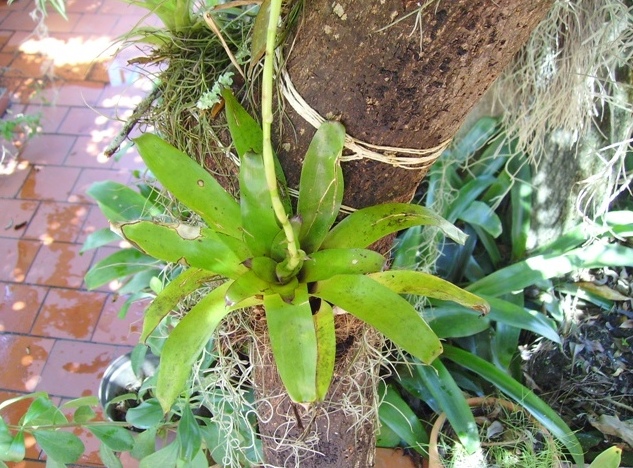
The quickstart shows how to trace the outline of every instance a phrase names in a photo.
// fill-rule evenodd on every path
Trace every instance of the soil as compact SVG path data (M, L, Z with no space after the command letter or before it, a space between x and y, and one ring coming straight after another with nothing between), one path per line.
M623 447L625 459L633 456L632 439L633 428L624 422L633 419L633 300L615 302L615 307L608 311L594 306L578 307L576 316L569 332L563 338L562 347L550 342L541 342L531 350L524 369L528 383L551 407L557 411L573 430L578 431L578 436L585 449L595 452L615 444ZM624 269L624 275L629 276Z

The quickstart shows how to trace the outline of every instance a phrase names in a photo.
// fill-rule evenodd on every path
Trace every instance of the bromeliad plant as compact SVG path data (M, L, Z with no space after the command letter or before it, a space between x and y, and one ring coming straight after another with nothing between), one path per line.
M418 294L452 301L486 314L488 307L482 299L434 276L412 271L383 271L387 259L367 247L386 235L416 225L435 225L456 242L465 242L461 231L423 207L405 204L385 204L357 210L334 227L343 197L343 179L340 162L345 136L344 126L335 121L321 124L305 156L296 211L293 217L282 172L273 152L271 140L274 53L281 1L271 1L268 9L262 9L265 21L265 59L262 78L262 128L246 111L228 89L223 92L229 129L240 160L239 184L240 200L235 200L212 176L185 154L158 137L149 133L135 139L141 158L160 183L201 219L202 223L166 223L160 220L140 220L112 224L117 232L144 253L164 261L183 264L189 268L164 289L147 309L141 340L146 340L154 329L179 301L208 281L222 277L227 281L200 299L171 332L162 351L156 394L164 411L168 411L186 385L193 364L223 318L234 310L263 305L272 352L282 381L292 401L305 405L324 400L333 374L336 348L333 306L337 306L369 324L426 365L434 360L443 350L439 339L401 294Z

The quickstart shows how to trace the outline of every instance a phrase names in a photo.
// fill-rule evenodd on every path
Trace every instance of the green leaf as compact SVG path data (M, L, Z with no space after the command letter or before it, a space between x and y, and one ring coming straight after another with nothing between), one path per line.
M114 451L105 444L101 444L99 447L99 455L101 460L106 468L123 468L122 464L118 457L115 455Z
M32 433L39 445L49 458L51 458L60 463L68 464L76 462L84 452L85 448L83 443L75 434L59 430L37 430Z
M371 279L387 287L398 294L415 294L437 299L455 302L459 304L473 309L484 315L489 312L490 307L485 300L456 286L449 282L438 277L423 272L406 270L389 270L389 271L374 273L368 275Z
M493 237L496 238L502 233L502 222L492 208L483 202L473 201L468 208L459 215L458 219L481 228Z
M444 351L444 357L479 375L492 384L524 408L538 421L563 443L573 458L575 463L582 467L584 461L583 450L574 434L556 412L530 390L488 362L472 354L454 347L446 345Z
M319 311L313 315L315 333L316 331L317 353L316 381L317 401L322 401L324 400L332 380L334 370L336 353L336 341L334 317L332 307L325 301L321 301Z
M118 223L162 215L162 209L148 201L148 199L136 191L122 184L111 181L94 182L85 192L94 199L95 199L100 209L106 218L112 223Z
M430 363L442 352L442 346L438 338L410 304L400 296L385 286L366 276L358 275L339 275L317 283L313 295L338 306L374 327L397 345L425 363Z
M73 415L73 421L80 424L86 423L92 420L96 417L96 412L89 406L79 406L75 411Z
M133 408L129 408L126 413L126 421L135 428L142 429L147 429L156 425L163 421L164 415L161 406L156 398L151 398L141 402L140 405Z
M302 167L297 208L297 213L303 218L299 238L302 249L309 254L318 250L325 237L335 221L341 207L344 186L342 170L340 166L340 162L345 136L345 128L338 122L331 121L322 123L313 138L307 151Z
M377 272L383 269L387 261L382 255L374 251L366 249L329 249L318 251L310 254L309 258L305 260L299 276L303 282L307 283L324 280L338 274L364 274Z
M200 430L189 405L183 405L181 418L178 424L177 437L180 447L180 458L188 462L192 461L201 448L202 438Z
M418 225L428 225L438 227L449 237L459 243L465 243L465 234L450 223L423 206L400 203L392 203L368 207L356 211L349 215L331 230L326 237L321 247L322 249L341 248L365 248L381 238L404 229Z
M161 354L156 393L164 412L168 412L178 396L183 390L190 375L193 364L219 324L228 312L225 306L224 296L232 282L230 281L216 288L198 302L177 325L167 338Z
M18 431L13 438L10 434L6 438L7 431L4 435L2 445L0 445L0 460L5 461L20 462L25 458L26 450L24 440L24 435L23 431Z
M70 400L62 404L60 408L79 408L87 406L95 406L99 404L99 400L97 396L91 395L89 396L85 396Z
M40 396L33 400L23 417L21 423L25 425L35 426L40 425L46 425L63 424L68 422L66 416L53 403L47 396Z
M174 225L165 225L147 221L141 221L120 226L123 236L144 253L168 262L184 264L191 267L201 268L210 272L233 278L245 271L245 267L241 263L247 258L248 253L240 241L207 228L182 224Z
M496 178L492 176L482 176L469 182L460 188L458 195L452 203L447 212L446 219L450 222L455 222L465 211L470 210L473 202L491 185L496 181Z
M425 445L428 445L428 436L422 424L418 418L396 390L390 385L386 387L381 382L381 387L379 393L384 396L379 407L379 418L381 426L381 434L385 428L396 434L399 440L403 441L407 447L411 448L422 455L426 455Z
M246 307L245 304L247 300L255 297L256 296L262 296L264 292L270 292L270 284L263 280L253 271L249 270L236 279L227 290L225 297L225 303L229 310L235 310L238 308Z
M116 234L109 228L103 228L92 233L87 237L79 253L81 253L104 246L113 242L121 241L121 237Z
M140 461L139 468L173 467L175 467L177 462L180 451L178 442L176 439L175 441L155 452L147 456Z
M389 427L381 418L379 427L378 432L376 436L376 447L389 448L395 448L401 443L401 439L399 435L389 428Z
M253 28L250 56L249 75L250 75L254 67L264 55L266 47L267 32L269 21L270 0L264 0L260 6Z
M111 449L118 452L131 450L134 445L134 439L129 430L123 427L114 425L87 425L88 430L92 433L104 444Z
M393 253L392 269L398 270L402 269L415 270L419 262L418 254L420 246L422 243L422 231L421 226L416 226L409 228L401 234L397 240L397 245Z
M556 343L561 343L560 337L555 323L539 312L529 310L502 299L494 298L485 296L491 306L491 312L488 317L493 320L518 328L531 331L548 339Z
M633 265L633 249L616 244L608 244L604 242L597 242L589 246L578 248L563 254L551 254L534 256L497 271L470 285L466 289L476 294L496 297L522 289L550 278L559 277L580 268L595 268L605 266L617 267Z
M308 299L307 288L304 284L296 293L293 303L288 304L277 294L264 296L264 302L268 331L274 358L281 379L291 399L298 403L313 403L317 398L316 378L317 358L317 338L310 305Z
M489 316L483 316L479 314L475 314L472 310L456 304L448 303L434 304L433 308L426 308L422 313L422 315L436 335L440 338L455 338L471 336L490 328L490 323Z
M419 376L419 380L426 388L435 400L441 411L445 413L455 432L458 436L462 444L470 455L480 448L479 432L472 412L461 390L439 358L431 364L432 367L420 365L415 366L414 371Z
M145 311L142 331L140 341L145 343L149 336L156 328L165 316L171 312L176 307L180 301L206 283L218 277L215 274L199 268L191 268L184 271L177 277L168 283L164 289L156 297Z
M225 102L227 121L232 138L236 151L241 159L249 152L263 154L263 133L260 125L241 105L232 93L230 89L225 88L221 91ZM279 190L282 201L287 212L291 213L291 205L289 197L286 179L282 168L276 155L273 153L275 165L275 171Z
M447 151L456 154L451 158L460 162L464 162L487 143L498 131L498 119L486 116L478 119L466 133L457 137L455 142Z
M613 446L599 454L589 466L589 468L618 468L621 462L622 448L615 446Z
M108 283L115 280L119 280L146 270L159 268L159 263L155 258L131 248L117 251L93 265L84 278L88 289L95 289Z
M272 200L266 181L264 163L261 154L247 152L241 159L241 163L239 175L240 193L240 203L244 240L254 257L269 255L273 241L280 230L272 204Z
M157 427L153 426L137 435L135 438L134 446L130 453L133 458L140 460L152 454L156 451Z
M134 140L138 148L139 153L147 166L165 188L169 190L182 203L202 217L209 227L217 231L241 239L240 213L239 205L233 197L225 191L215 179L203 168L185 154L157 136L149 133L145 133Z

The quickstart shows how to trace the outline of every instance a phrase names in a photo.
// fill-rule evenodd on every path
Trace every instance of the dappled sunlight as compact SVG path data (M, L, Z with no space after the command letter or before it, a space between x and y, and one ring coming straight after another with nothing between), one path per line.
M32 38L25 41L19 48L22 53L34 55L40 54L52 60L53 65L56 67L109 60L114 51L111 37L103 36L93 39L87 39L82 36L77 36L64 40L52 37L38 38Z

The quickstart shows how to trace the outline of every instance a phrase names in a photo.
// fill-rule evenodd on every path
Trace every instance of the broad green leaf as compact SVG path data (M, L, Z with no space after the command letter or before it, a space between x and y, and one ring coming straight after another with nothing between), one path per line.
M157 431L157 427L153 426L137 435L135 438L134 446L130 453L133 458L140 460L152 454L156 451Z
M513 363L518 352L520 334L522 329L502 323L497 323L495 327L495 332L491 339L491 344L492 362L499 368L505 371L516 378L520 377L513 372Z
M317 339L310 304L308 300L307 288L304 284L296 293L293 303L288 304L277 294L264 296L264 303L266 314L266 319L271 346L279 375L291 399L298 403L313 403L317 398L317 389L316 385L317 371Z
M149 336L155 329L166 315L170 313L178 304L180 301L206 283L218 278L215 274L205 270L197 268L190 268L181 273L180 275L168 283L166 287L157 296L145 311L142 331L140 341L145 342Z
M118 452L127 451L132 450L134 443L134 439L129 430L123 427L114 425L106 425L96 424L94 425L87 425L88 430L94 434L100 441L111 449Z
M438 338L410 304L395 292L367 276L359 275L339 275L317 283L313 295L338 306L374 327L397 345L427 364L433 361L442 352L442 346Z
M143 252L154 257L168 262L184 264L190 267L201 268L210 272L222 275L230 278L234 278L246 270L241 263L247 258L248 254L237 239L215 232L208 228L183 224L175 225L165 225L147 221L141 221L127 224L119 226L125 238Z
M264 163L261 154L247 152L241 159L241 164L239 173L240 195L240 203L244 241L254 257L269 255L273 241L280 230L272 204L272 200L266 181Z
M67 418L60 409L55 406L48 396L40 396L32 401L27 411L23 416L21 422L22 424L31 426L46 425L63 424L68 422Z
M297 208L297 214L303 218L299 237L301 248L309 254L318 250L323 240L334 223L341 207L344 186L342 170L339 159L342 153L345 136L345 128L339 122L332 121L322 123L313 138L307 151L302 167Z
M497 297L507 293L523 289L529 286L551 278L559 277L580 268L595 268L608 265L612 267L633 265L633 249L616 244L608 244L604 242L597 242L587 247L581 247L560 255L552 254L535 256L501 269L470 285L466 289L476 294Z
M0 402L0 410L1 410L11 405L23 400L40 398L41 397L48 398L48 393L39 391L41 392L36 392L29 394L22 395L15 397Z
M119 236L109 228L103 228L92 233L87 237L81 249L80 253L83 253L89 250L95 249L104 246L113 242L121 241L121 237Z
M413 370L418 374L420 382L424 384L437 403L441 411L446 414L447 418L462 444L470 455L480 448L479 432L472 412L461 390L439 358L429 366L417 365Z
M9 433L9 437L3 437L3 442L0 447L3 451L0 451L0 460L5 461L19 462L23 460L26 454L26 451L23 431L19 431L12 438Z
M176 440L159 450L147 456L140 461L139 468L175 467L177 462L180 451L179 442Z
M61 408L79 408L87 406L95 406L99 404L99 400L97 396L91 395L89 396L81 397L67 401L61 405Z
M180 458L188 462L193 460L201 448L202 438L200 430L189 405L183 405L181 418L178 424L177 437L180 447Z
M331 230L326 237L321 247L322 249L339 248L365 248L385 236L416 225L427 225L439 227L448 237L462 244L465 240L465 234L450 223L426 208L418 205L399 203L391 203L368 207L356 211L349 215Z
M385 427L390 431L396 434L400 440L404 442L405 446L413 449L422 455L426 455L426 451L423 447L428 444L428 436L421 422L412 410L402 398L398 392L390 385L386 387L382 383L379 392L384 397L379 406L379 418L382 432Z
M1 416L0 419L0 461L14 461L10 455L11 451L10 448L14 438L7 424Z
M590 468L618 468L621 462L622 448L615 446L613 446L599 454L593 461L589 467Z
M438 277L423 272L406 270L389 270L389 271L374 273L367 275L372 279L377 282L400 294L410 294L426 296L431 298L455 302L466 307L472 308L482 314L487 314L491 308L485 300L446 281Z
M336 341L334 317L332 307L325 301L321 301L319 311L313 315L315 333L316 331L317 353L316 384L317 396L317 401L322 401L324 400L332 380L334 370L336 353Z
M381 418L376 439L376 447L389 448L394 448L400 445L401 439L399 435L389 428L388 424L384 423Z
M486 232L496 239L500 234L501 236L502 228L501 221L492 208L483 202L473 201L468 208L469 209L463 211L458 217L458 219L468 223L482 228Z
M539 422L563 443L573 458L576 464L583 466L584 460L582 448L573 432L559 416L556 412L530 390L488 362L472 354L454 347L446 345L444 351L444 357L479 375L494 385L501 391L514 400L525 409Z
M228 312L225 306L224 296L232 282L230 281L216 288L198 302L177 325L167 338L161 354L156 393L164 412L168 412L176 399L184 389L191 372L192 366L220 322Z
M464 162L487 143L499 130L497 118L490 117L486 116L478 119L466 133L456 137L455 142L446 152L453 153L450 158L460 162Z
M147 429L158 424L163 421L164 415L161 406L156 398L150 398L150 399L143 401L136 407L128 409L126 413L126 421L131 425L139 429Z
M53 459L58 462L66 464L75 463L83 453L85 449L84 445L80 439L75 434L60 430L37 430L32 433L41 449L45 452L48 457Z
M106 468L124 468L121 462L114 452L111 448L104 444L100 444L99 449L99 455L101 460Z
M113 223L118 223L162 215L162 209L148 201L148 199L136 191L122 184L111 181L94 182L85 192L96 201L101 211L108 220Z
M377 272L383 269L387 261L382 255L374 251L366 249L329 249L318 251L310 254L307 260L305 260L299 276L303 282L307 283L324 280L338 274L364 274Z
M117 251L93 265L84 278L88 289L94 289L115 280L120 280L127 277L149 269L159 268L160 264L155 258L132 248Z
M165 188L169 190L180 201L189 208L201 216L210 228L236 238L241 239L240 212L239 205L233 197L225 191L215 179L203 168L185 154L157 136L149 133L145 133L134 140L138 148L139 153L147 166Z
M79 406L73 414L73 421L81 424L86 423L96 418L97 414L90 406Z
M255 257L251 259L246 261L245 265L252 270L257 277L264 281L270 283L274 283L279 281L276 275L276 270L278 263L271 258L263 256L264 257Z

